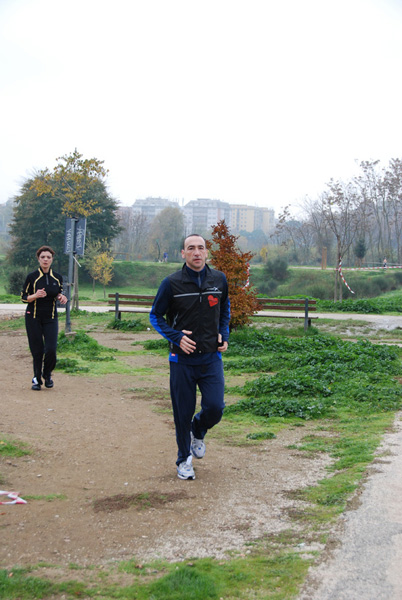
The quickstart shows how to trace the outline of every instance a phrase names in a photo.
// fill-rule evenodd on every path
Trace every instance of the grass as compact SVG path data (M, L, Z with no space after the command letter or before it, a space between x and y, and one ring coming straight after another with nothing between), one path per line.
M10 440L4 437L0 439L0 456L9 457L21 457L30 454L26 444L20 441Z
M49 494L47 495L26 495L25 494L24 499L32 501L33 500L43 500L47 502L52 502L58 500L64 500L68 497L63 494Z
M30 600L37 598L57 597L72 598L100 598L106 600L116 599L157 600L215 600L236 598L242 600L269 598L273 600L287 600L294 597L312 561L303 559L297 552L286 553L279 549L279 552L255 555L245 558L238 557L222 563L209 559L170 564L157 562L141 565L134 561L121 562L118 567L102 573L102 577L89 584L72 579L66 582L56 582L33 576L31 569L0 570L0 597L9 599ZM113 582L119 573L131 576L132 583L121 586Z
M328 457L327 475L317 484L294 492L293 497L304 502L304 508L293 509L289 514L294 525L290 530L260 538L222 562L209 558L172 563L157 561L141 564L136 560L113 563L107 567L71 565L71 572L80 571L79 581L65 574L49 578L41 573L41 566L0 570L0 598L17 599L55 598L64 596L66 600L77 597L110 599L167 600L261 599L288 600L295 598L310 566L318 555L312 548L324 543L334 521L344 510L373 460L383 434L391 428L396 412L401 406L401 350L395 346L372 344L358 333L368 336L364 326L352 322L357 343L323 331L327 324L322 322L305 334L302 325L275 329L259 321L256 326L232 335L230 349L225 358L228 408L221 423L210 434L229 447L233 445L266 445L285 428L301 427L305 434L299 443L289 448L310 456L325 453ZM107 330L111 315L94 315L81 312L72 317L77 334L73 341L60 335L59 359L76 361L74 368L85 367L91 375L122 371L124 354L99 345L88 334L93 330ZM21 443L4 439L0 449L7 456L22 456L27 450ZM145 344L145 352L166 354L166 342L157 338ZM32 498L50 501L62 498L55 496ZM229 383L240 378L244 382L236 385ZM46 567L57 571L57 564Z

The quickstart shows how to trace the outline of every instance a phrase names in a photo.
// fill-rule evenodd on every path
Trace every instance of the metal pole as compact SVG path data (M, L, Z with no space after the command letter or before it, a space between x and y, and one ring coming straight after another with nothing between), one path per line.
M305 301L305 313L304 326L304 330L307 331L309 325L308 316L308 298L306 298Z
M77 219L72 219L72 223L71 246L69 256L68 283L67 281L67 298L68 300L66 306L66 314L65 333L71 333L71 321L70 312L72 296L73 277L74 259L75 237L76 233Z
M115 320L120 319L119 310L119 294L117 291L115 294Z

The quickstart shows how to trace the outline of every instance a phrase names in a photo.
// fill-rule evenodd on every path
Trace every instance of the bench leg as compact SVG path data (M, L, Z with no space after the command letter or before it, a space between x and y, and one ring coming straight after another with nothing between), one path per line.
M119 293L116 293L115 296L115 319L117 320L121 320L121 313L119 310Z
M307 331L307 328L310 327L311 323L311 319L308 318L308 300L306 297L305 302L305 313L304 326L304 330Z

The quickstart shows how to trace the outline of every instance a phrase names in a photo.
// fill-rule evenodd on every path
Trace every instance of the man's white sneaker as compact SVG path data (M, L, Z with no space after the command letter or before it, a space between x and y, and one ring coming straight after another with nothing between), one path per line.
M184 480L191 479L195 479L195 474L194 470L192 466L192 457L191 455L186 459L188 460L184 461L177 466L177 474L179 478Z
M191 442L190 449L192 456L198 459L200 459L204 457L206 450L206 446L203 440L195 438L192 432L190 432L191 434Z

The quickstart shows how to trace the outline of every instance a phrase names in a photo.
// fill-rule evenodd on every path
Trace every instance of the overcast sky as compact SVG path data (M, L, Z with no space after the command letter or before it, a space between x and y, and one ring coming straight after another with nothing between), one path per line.
M230 202L280 208L321 192L330 178L348 180L356 171L356 161L378 159L384 167L391 158L402 158L402 75L402 0L0 0L0 204L17 194L23 180L38 169L55 167L57 157L73 152L75 148L87 158L104 159L110 192L122 205L130 205L138 198L157 196L187 201L198 198L215 198Z

